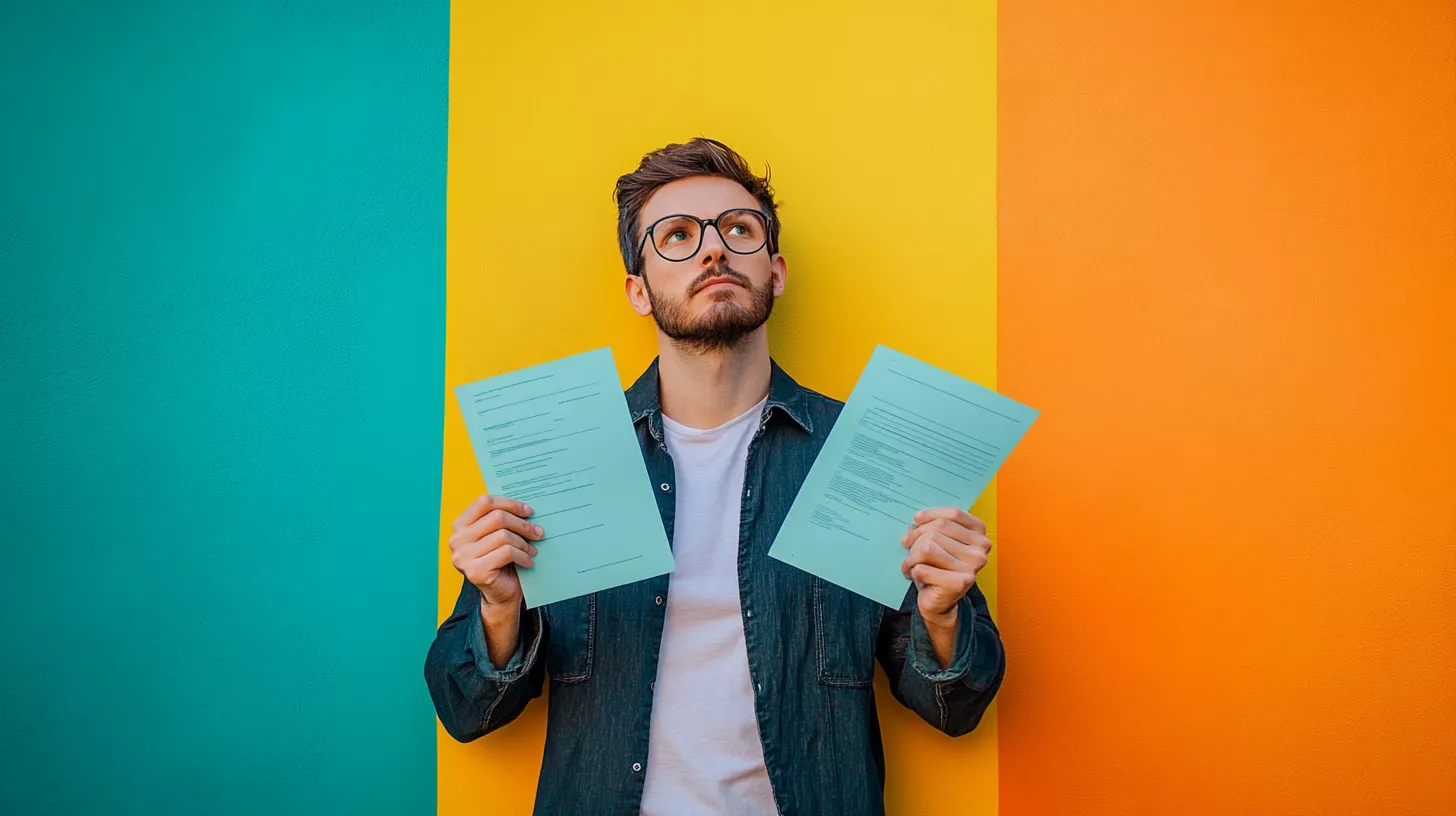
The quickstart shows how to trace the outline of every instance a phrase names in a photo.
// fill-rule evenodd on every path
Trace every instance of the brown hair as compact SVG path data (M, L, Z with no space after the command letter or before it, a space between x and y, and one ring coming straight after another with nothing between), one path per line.
M694 176L710 176L726 178L738 183L757 199L768 223L768 252L778 252L779 223L776 204L770 182L771 169L767 164L764 177L755 176L746 160L722 142L697 136L684 144L671 144L646 154L635 171L617 179L614 195L618 208L618 235L621 254L629 275L642 275L645 260L639 252L641 240L638 234L642 209L657 189L673 181Z

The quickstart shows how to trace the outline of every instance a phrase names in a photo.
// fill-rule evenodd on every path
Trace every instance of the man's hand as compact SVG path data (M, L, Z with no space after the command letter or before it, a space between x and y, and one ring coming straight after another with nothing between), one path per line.
M901 543L910 552L902 564L902 573L916 583L919 610L933 636L942 665L949 665L950 649L941 655L941 639L952 647L957 623L957 603L974 585L978 572L986 565L992 544L985 534L985 523L960 508L940 507L919 511ZM950 638L935 637L949 632Z
M480 613L484 624L491 661L502 669L516 649L522 592L516 567L531 567L538 548L531 542L542 539L543 533L540 527L526 520L533 510L526 503L487 494L480 497L455 520L449 543L452 565L481 592Z

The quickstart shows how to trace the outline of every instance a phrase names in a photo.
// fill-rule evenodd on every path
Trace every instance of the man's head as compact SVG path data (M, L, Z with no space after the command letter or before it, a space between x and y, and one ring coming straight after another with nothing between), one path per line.
M715 351L732 347L767 322L775 298L783 292L786 263L778 253L779 221L769 178L755 176L743 158L721 142L697 137L685 144L673 144L647 154L634 172L618 178L615 195L619 211L619 244L628 273L626 293L640 315L652 315L663 333L691 351Z

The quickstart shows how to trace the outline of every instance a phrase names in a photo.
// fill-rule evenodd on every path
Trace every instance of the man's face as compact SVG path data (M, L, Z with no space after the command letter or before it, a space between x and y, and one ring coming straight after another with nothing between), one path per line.
M771 255L766 245L747 255L729 250L724 238L741 248L753 225L724 221L721 232L711 226L701 231L701 243L696 253L681 262L665 259L653 246L663 246L669 255L682 254L667 248L676 242L686 241L689 248L698 238L695 232L671 233L671 223L660 224L648 238L647 229L664 217L687 214L705 220L718 218L723 212L740 208L759 211L758 201L736 182L717 177L692 177L672 182L658 189L643 207L637 237L644 259L642 279L628 276L627 293L639 315L651 314L662 332L682 345L700 351L717 351L735 346L767 321L775 298L782 293L786 266L781 256Z

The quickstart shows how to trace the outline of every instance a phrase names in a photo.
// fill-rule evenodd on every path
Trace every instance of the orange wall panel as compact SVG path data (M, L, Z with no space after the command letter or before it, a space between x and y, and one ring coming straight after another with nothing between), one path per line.
M1084 2L1002 3L999 26L999 389L1043 410L1037 427L1001 474L1000 616L1011 663L1000 697L1002 814L1452 814L1456 806L1456 4L1432 1L1397 4Z

